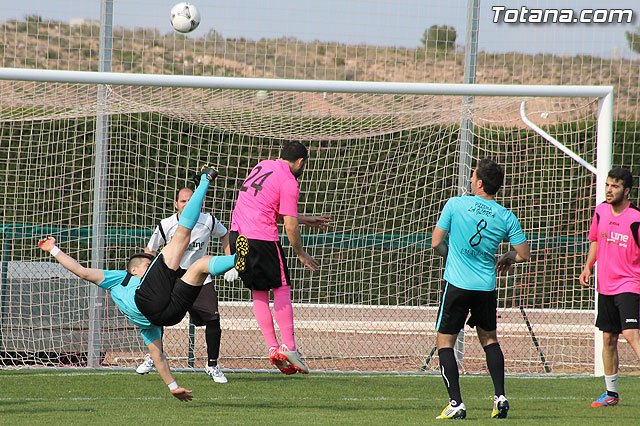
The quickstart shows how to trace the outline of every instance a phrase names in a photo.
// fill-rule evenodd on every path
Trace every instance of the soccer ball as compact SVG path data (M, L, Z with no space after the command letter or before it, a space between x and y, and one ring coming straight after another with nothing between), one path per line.
M183 33L187 33L196 29L200 22L200 15L196 7L192 4L185 2L180 2L173 6L170 14L171 24L176 31Z

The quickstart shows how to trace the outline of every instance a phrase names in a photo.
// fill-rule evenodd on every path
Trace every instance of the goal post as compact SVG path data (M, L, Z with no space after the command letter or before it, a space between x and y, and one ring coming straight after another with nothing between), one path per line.
M539 258L498 282L501 339L505 340L508 373L598 372L601 339L593 338L593 299L577 283L578 272L586 257L586 237L595 201L604 198L604 182L611 165L613 109L612 86L549 86L360 82L183 76L37 70L4 68L0 70L0 175L5 213L0 224L2 259L0 351L5 364L66 365L133 367L145 353L137 334L106 297L104 305L90 303L90 286L70 276L34 248L37 238L51 233L61 240L61 246L87 265L101 255L107 268L120 270L129 254L144 247L155 222L172 212L174 191L190 182L189 170L206 160L218 161L222 172L206 207L227 224L239 184L256 161L277 156L282 140L301 140L310 146L311 162L301 181L301 214L332 214L336 221L329 231L303 230L305 244L322 265L316 274L304 270L291 259L296 335L312 369L331 371L422 371L433 344L443 264L430 250L430 233L445 200L458 192L457 136L462 116L473 116L473 157L493 156L506 167L507 181L498 201L515 211ZM249 295L240 283L226 284L218 284L223 329L222 366L238 370L267 368L262 339L250 309ZM188 370L188 327L183 323L166 331L168 352L174 364ZM520 117L520 106L527 99L530 121L589 164L596 164L596 176L531 130ZM463 368L471 372L485 369L474 345L467 345ZM196 330L195 367L203 366L204 336ZM100 157L93 136L104 130L106 156ZM102 199L105 204L104 220L96 212ZM99 90L105 93L103 106L97 103ZM108 115L108 124L98 124L101 115ZM472 105L462 101L465 96L475 97ZM595 371L585 371L585 362L595 366ZM89 317L101 323L89 328Z

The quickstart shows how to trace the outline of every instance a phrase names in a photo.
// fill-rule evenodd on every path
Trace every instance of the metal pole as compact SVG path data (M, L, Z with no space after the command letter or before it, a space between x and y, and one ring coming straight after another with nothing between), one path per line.
M470 176L472 166L473 150L473 119L470 108L474 101L474 96L464 96L463 101L464 109L460 124L459 141L458 182L458 188L457 195L463 195L469 192ZM475 84L476 80L476 76L478 29L479 23L478 19L479 11L479 4L480 0L468 0L467 5L467 18L465 48L465 56L464 79L464 84ZM464 330L461 330L456 341L455 351L456 357L459 362L464 358Z
M96 128L95 139L95 154L93 216L91 250L91 268L104 269L104 264L106 213L106 201L108 166L109 116L106 112L106 104L108 95L106 86L100 84L98 88ZM105 291L96 286L91 286L89 306L88 366L92 368L99 368L101 360L101 322L104 309ZM113 0L101 0L99 66L99 72L111 72L112 35L113 17Z
M13 233L9 234L5 231L3 231L2 236L3 241L2 246L0 272L0 349L4 350L4 336L2 328L5 323L4 313L5 309L5 301L8 299L7 294L9 293L8 270L8 265L11 248L11 244L10 239Z
M473 138L473 120L469 107L474 103L474 96L465 96L463 99L464 110L460 125L459 148L458 195L462 195L468 192L472 158ZM468 0L467 5L467 28L465 46L465 56L464 79L464 84L476 84L476 78L478 28L479 0Z
M149 87L176 87L284 91L352 93L403 94L420 95L469 96L573 97L603 97L613 91L613 86L577 85L531 85L436 83L352 81L318 80L306 80L263 78L226 77L129 73L53 70L18 68L0 68L0 80L51 82L82 84L130 85Z
M596 205L605 199L605 187L607 176L612 164L612 146L613 124L613 92L610 93L604 97L599 99L598 106L597 142L596 175L596 199L594 205ZM603 343L603 336L600 330L594 329L594 376L604 376L604 369L602 357ZM597 290L594 293L594 312L597 318ZM595 267L596 287L597 289L597 264Z
M188 367L193 369L195 366L195 331L196 333L195 325L190 320L189 325L189 331L188 329L189 334L188 351L187 357L188 361Z

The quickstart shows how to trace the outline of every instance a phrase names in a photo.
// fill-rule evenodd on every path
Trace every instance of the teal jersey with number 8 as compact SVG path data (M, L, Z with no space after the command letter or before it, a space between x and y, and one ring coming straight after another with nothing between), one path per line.
M436 226L449 233L449 249L445 268L444 279L457 287L469 290L490 291L495 289L496 281L496 274L495 267L497 250L501 242L507 241L514 245L523 244L526 240L518 219L512 212L493 200L488 200L478 196L461 196L449 199L445 205Z

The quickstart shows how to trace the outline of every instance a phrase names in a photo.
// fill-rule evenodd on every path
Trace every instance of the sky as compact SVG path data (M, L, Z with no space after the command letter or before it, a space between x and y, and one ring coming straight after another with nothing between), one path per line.
M202 23L190 36L199 37L214 29L224 37L257 40L262 38L293 37L305 41L315 40L413 48L418 46L425 29L433 25L452 25L458 33L457 44L464 44L467 18L467 0L212 0L192 0L201 13ZM634 31L640 27L640 0L531 0L526 2L509 0L479 0L480 6L478 49L491 52L549 53L563 55L585 54L603 57L640 58L640 54L634 53L627 46L625 31ZM594 24L516 24L494 23L492 6L504 6L510 9L518 9L522 6L532 9L564 8L577 10L592 8L611 8L633 9L634 23ZM4 3L0 11L0 21L23 18L32 14L65 22L78 18L99 19L101 0L22 0ZM114 0L114 25L129 27L156 27L163 33L171 31L168 13L177 0Z

